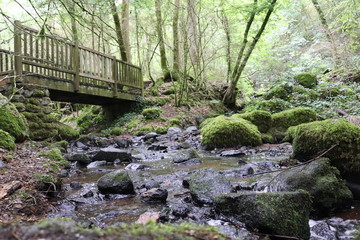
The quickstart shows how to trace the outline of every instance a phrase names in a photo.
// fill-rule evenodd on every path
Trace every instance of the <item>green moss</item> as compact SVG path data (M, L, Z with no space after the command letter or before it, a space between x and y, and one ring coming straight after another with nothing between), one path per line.
M272 113L276 113L282 111L291 107L291 104L288 102L284 100L276 98L268 100L255 100L249 103L244 110L244 111L248 112L256 110L262 110L267 111Z
M135 134L136 135L138 136L147 134L148 133L153 131L153 127L149 126L145 126L141 128L136 131Z
M58 162L64 160L63 156L62 155L60 150L56 148L46 151L41 152L37 154L38 156L47 158L51 160L57 161Z
M66 152L66 150L69 144L66 140L61 140L63 141L54 142L56 143L52 143L49 145L53 148L57 148L62 152Z
M272 115L273 123L273 127L280 131L285 131L291 126L295 126L300 124L303 123L314 121L316 120L316 112L310 109L300 108L296 108L294 109L286 110Z
M233 118L222 116L218 116L209 122L201 128L201 140L202 144L214 147L232 147L236 146L247 145L256 146L262 144L261 135L256 126L246 120L237 118Z
M44 97L48 94L46 94L46 90L39 89L35 89L33 92L32 97Z
M335 147L324 155L324 156L329 158L333 166L337 167L342 173L360 173L360 128L342 119L333 120L317 121L289 128L287 139L293 142L293 154L294 158L304 161L308 160L319 155L334 146Z
M265 143L270 143L272 144L276 142L274 136L270 134L262 134L262 142Z
M40 191L44 193L45 195L52 196L54 195L61 190L61 186L62 184L61 179L49 174L36 174L34 175L35 183L35 187Z
M264 96L264 97L265 100L269 100L273 98L277 98L285 100L287 100L290 98L292 91L292 85L291 85L288 83L284 83L275 86L271 88L270 89Z
M152 86L150 90L152 95L156 96L160 95L159 94L158 88L162 85L164 84L164 79L162 78L158 78L160 79L157 79L154 86Z
M272 117L270 113L266 111L259 110L255 110L255 111L239 114L235 114L231 117L239 117L249 121L259 128L258 129L258 130L263 133L267 132L271 127L272 125Z
M153 97L151 98L150 98L145 101L145 105L150 106L162 106L171 102L171 98L167 97Z
M174 118L173 118L169 120L170 127L171 126L182 126L183 119L181 119L183 118L179 116Z
M39 106L34 104L28 103L26 104L25 105L26 111L35 113L39 113L42 112L42 108Z
M19 112L24 112L26 110L25 105L24 103L20 103L16 102L18 103L13 103L16 108Z
M114 128L110 131L110 133L111 135L116 136L120 135L123 131L122 130L120 127L116 127Z
M14 137L13 137L8 133L0 129L0 148L6 149L9 150L15 150L16 148L15 141Z
M143 115L145 119L150 120L158 118L163 111L161 109L157 108L146 108L148 109L144 109L141 114Z
M303 74L299 74L295 76L294 75L294 80L299 84L307 88L313 89L312 88L316 87L317 83L317 81L316 76L309 73L301 73Z
M57 122L58 123L53 123L52 125L58 132L58 137L63 140L73 140L79 137L79 131L78 131L63 123Z
M28 124L25 118L22 114L18 112L15 106L11 103L7 103L5 104L0 104L0 129L1 129L7 132L15 138L16 142L21 142L28 138L29 134L29 129Z
M163 134L167 133L168 127L164 126L165 127L158 126L160 127L156 127L154 131L159 134Z

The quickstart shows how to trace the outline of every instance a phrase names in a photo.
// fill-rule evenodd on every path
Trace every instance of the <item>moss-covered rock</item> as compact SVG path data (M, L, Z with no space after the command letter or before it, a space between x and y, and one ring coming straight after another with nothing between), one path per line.
M13 137L8 133L0 129L0 148L6 149L9 150L15 150L16 148L15 141L14 137Z
M189 183L190 192L193 198L197 203L202 204L212 204L215 198L220 195L225 193L229 193L232 191L232 187L230 181L223 175L211 169L203 169L197 171L191 175Z
M263 233L298 237L302 239L309 239L310 235L310 230L308 222L311 205L310 195L305 192L269 192L265 193L247 192L241 192L221 195L215 199L215 205L216 211L228 217L234 218L239 221L244 223L249 228L258 230Z
M274 191L290 191L303 190L309 192L312 198L312 208L315 215L320 216L325 216L333 210L339 208L350 206L352 199L352 194L351 192L343 180L339 178L339 171L330 165L330 160L326 158L322 158L305 165L296 167L283 171L270 181L269 187Z
M297 85L293 87L293 95L302 95L305 97L302 99L307 100L305 99L313 100L317 99L318 95L317 91L313 90L314 89L305 88L305 87L301 85Z
M339 119L335 120L330 120L318 121L302 124L298 126L289 128L288 131L287 139L291 141L292 139L293 151L293 157L302 161L306 161L323 153L331 148L333 148L324 154L324 157L328 157L331 161L331 164L339 169L342 174L349 177L353 176L355 180L360 178L357 177L360 173L360 128L343 119Z
M146 108L148 109L144 109L141 114L143 115L145 119L150 120L158 118L163 111L161 109L157 108Z
M316 113L314 110L302 108L296 108L294 109L286 110L272 115L273 123L273 127L281 131L286 131L289 127L298 125L304 123L311 122L316 120Z
M127 171L121 170L117 170L112 172L105 175L98 180L97 183L98 188L101 193L123 194L130 194L134 193L134 188L133 183L128 174Z
M256 126L244 119L238 118L226 117L222 115L208 121L208 123L201 128L201 143L208 146L215 147L224 147L247 146L256 146L262 144L261 135Z
M25 118L22 114L18 112L16 108L12 103L7 102L3 104L0 104L0 129L1 129L7 132L14 137L16 142L21 142L28 138L29 134L29 129L28 124Z
M235 114L231 117L239 117L249 121L259 128L258 129L261 133L265 133L266 132L271 128L272 124L272 117L270 113L266 111L259 110L255 110L255 111L239 114Z
M301 85L307 88L313 89L312 88L316 87L317 83L317 79L315 75L308 73L302 73L295 76L294 77L295 82L296 82Z
M270 89L265 95L264 93L264 98L265 100L269 100L273 98L277 98L285 100L288 100L291 96L292 90L293 88L291 84L287 83L283 83L270 88Z
M78 131L63 123L57 122L52 124L55 130L56 129L58 131L58 135L57 135L60 140L73 140L79 137L79 131Z
M44 219L35 224L26 226L17 226L14 224L8 227L0 227L0 230L5 240L13 239L12 236L15 231L17 236L20 239L89 239L93 240L98 239L111 240L120 239L143 240L162 240L166 239L177 240L197 240L201 239L214 240L231 240L232 238L227 237L217 231L215 228L201 225L196 225L191 223L173 224L161 224L151 221L145 224L123 224L103 229L97 228L85 228L79 221L75 221L71 219L60 218L58 219Z
M160 127L156 127L154 130L156 133L161 134L166 134L168 129L168 127L166 126L163 127L159 126Z

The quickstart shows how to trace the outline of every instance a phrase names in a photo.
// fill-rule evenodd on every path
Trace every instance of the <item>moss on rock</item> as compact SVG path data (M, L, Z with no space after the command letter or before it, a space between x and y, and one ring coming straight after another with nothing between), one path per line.
M57 122L52 124L55 130L56 129L58 132L58 136L60 139L61 140L73 140L79 137L79 131L78 131L63 123Z
M315 75L308 73L302 73L295 76L294 75L294 80L299 84L307 88L313 89L312 88L316 87L317 83L317 80Z
M304 123L311 122L316 120L316 113L314 110L302 108L296 108L294 109L286 110L272 115L273 123L273 127L281 131L286 131L289 127L298 125Z
M15 141L14 137L13 137L8 133L0 129L0 148L6 149L9 150L15 150L16 148Z
M292 91L293 88L291 84L287 83L283 83L270 88L270 90L264 95L264 99L267 100L269 100L273 98L277 98L285 100L287 100L290 98Z
M224 147L245 146L249 145L253 146L262 145L261 135L256 126L244 119L228 117L222 115L208 121L208 123L201 128L201 140L202 144L207 145L213 147Z
M146 108L148 109L144 109L141 114L143 115L145 119L150 120L158 118L163 111L161 109L157 108Z
M270 113L266 111L259 110L255 110L255 111L239 114L235 114L231 117L239 117L249 121L259 128L258 129L261 133L265 133L266 132L271 128L272 124L272 117Z
M331 148L333 148L324 155L331 160L331 164L339 169L342 174L349 175L358 176L360 173L360 128L343 119L338 119L336 120L330 120L318 121L302 124L298 126L289 128L288 132L287 139L293 142L293 157L301 161L305 161L317 156Z
M0 129L1 129L7 132L14 137L16 142L21 142L28 138L29 134L29 129L28 124L25 118L22 114L18 112L16 108L12 103L7 102L4 104L0 104Z

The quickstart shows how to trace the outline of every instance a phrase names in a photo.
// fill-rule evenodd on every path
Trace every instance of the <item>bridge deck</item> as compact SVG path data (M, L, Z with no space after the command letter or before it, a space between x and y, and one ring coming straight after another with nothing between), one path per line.
M16 20L15 25L14 52L0 49L0 86L14 77L23 84L34 85L47 88L54 93L53 96L54 100L88 103L94 100L104 102L118 100L126 100L135 101L136 97L143 94L143 83L141 69L137 66L125 62L100 52L79 45L61 38L47 34L39 35L39 31L27 27L22 25Z

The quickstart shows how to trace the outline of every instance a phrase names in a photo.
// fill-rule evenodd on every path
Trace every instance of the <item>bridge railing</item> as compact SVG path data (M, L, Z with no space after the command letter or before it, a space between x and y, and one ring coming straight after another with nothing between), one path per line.
M15 26L14 53L15 51L15 71L18 76L24 73L31 74L37 74L55 79L59 79L72 82L74 91L79 92L81 86L95 87L113 91L114 97L117 97L118 93L128 91L133 94L143 94L143 85L141 68L131 64L124 62L113 57L89 48L84 47L61 38L47 34L39 35L39 31L22 25L16 20Z
M6 74L11 73L14 69L14 63L13 61L14 53L7 50L0 49L0 73L2 74Z

